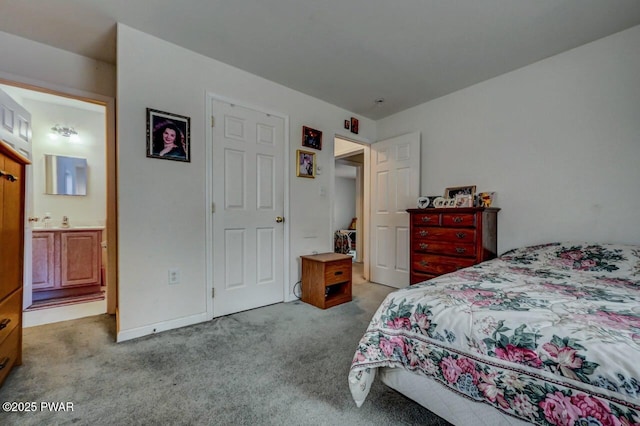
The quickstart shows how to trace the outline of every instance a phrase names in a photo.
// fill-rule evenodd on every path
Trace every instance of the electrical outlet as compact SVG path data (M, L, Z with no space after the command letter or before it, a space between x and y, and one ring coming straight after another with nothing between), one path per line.
M168 271L168 283L171 285L179 284L180 280L180 270L177 268L170 268Z

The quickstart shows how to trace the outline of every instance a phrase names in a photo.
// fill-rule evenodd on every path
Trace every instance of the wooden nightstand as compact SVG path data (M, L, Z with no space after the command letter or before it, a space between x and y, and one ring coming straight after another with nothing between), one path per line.
M322 253L315 255L309 255L301 256L302 262L302 301L323 309L347 302L352 301L352 257L347 255L335 253Z

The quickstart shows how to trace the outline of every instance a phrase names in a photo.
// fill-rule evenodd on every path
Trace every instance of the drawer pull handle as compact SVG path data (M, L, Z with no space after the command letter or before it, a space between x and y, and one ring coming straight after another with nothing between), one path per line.
M461 223L463 220L463 218L461 217L454 217L453 220L454 223Z
M424 243L420 243L419 246L422 249L426 249L428 248L428 244Z
M11 174L6 172L7 171L0 170L0 177L4 177L11 182L14 182L18 180L15 176Z
M456 235L456 237L460 239L464 239L466 235L464 232L458 232Z
M423 260L424 261L420 261L420 265L424 267L428 266L428 262L427 262Z
M421 230L419 233L419 235L423 237L428 235L428 232L424 230Z
M428 216L426 217L422 217L422 222L430 222L432 218Z
M336 276L342 275L343 273L343 271L337 271L333 274Z
M465 248L457 247L456 250L456 252L462 254L460 253L465 253L466 251L466 249Z
M4 318L0 323L0 330L6 328L11 321L12 320L8 318Z
M9 357L4 357L0 363L0 370L4 369L7 365L9 363L10 359Z

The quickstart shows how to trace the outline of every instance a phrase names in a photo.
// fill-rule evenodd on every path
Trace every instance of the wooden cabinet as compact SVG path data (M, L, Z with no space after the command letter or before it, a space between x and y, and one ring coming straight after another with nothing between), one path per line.
M497 257L497 214L500 209L496 208L440 208L438 209L409 209L410 219L410 283L413 284Z
M335 253L321 253L323 254L301 256L302 262L302 301L324 309L343 303L348 302L352 300L352 257L347 255Z
M70 229L43 229L33 231L33 302L57 298L77 296L101 292L101 250L102 230Z
M12 368L22 363L22 297L24 246L24 166L29 162L7 145L0 141L0 269L0 383L1 386Z

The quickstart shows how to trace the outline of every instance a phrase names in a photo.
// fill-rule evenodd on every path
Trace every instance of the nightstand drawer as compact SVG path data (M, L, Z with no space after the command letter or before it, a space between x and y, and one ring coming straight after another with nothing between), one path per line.
M414 271L426 274L440 275L451 272L474 265L476 262L474 258L469 259L432 255L415 254L413 257L412 267Z
M472 229L438 228L440 227L417 227L413 229L411 237L417 240L433 240L445 242L464 243L474 243L476 240L476 231Z
M412 251L437 254L458 256L467 257L475 257L476 253L476 246L473 244L460 243L454 242L443 242L427 240L418 240L413 242L412 247Z
M351 280L351 269L352 271L351 259L346 261L334 262L326 264L325 267L324 281L326 286Z

